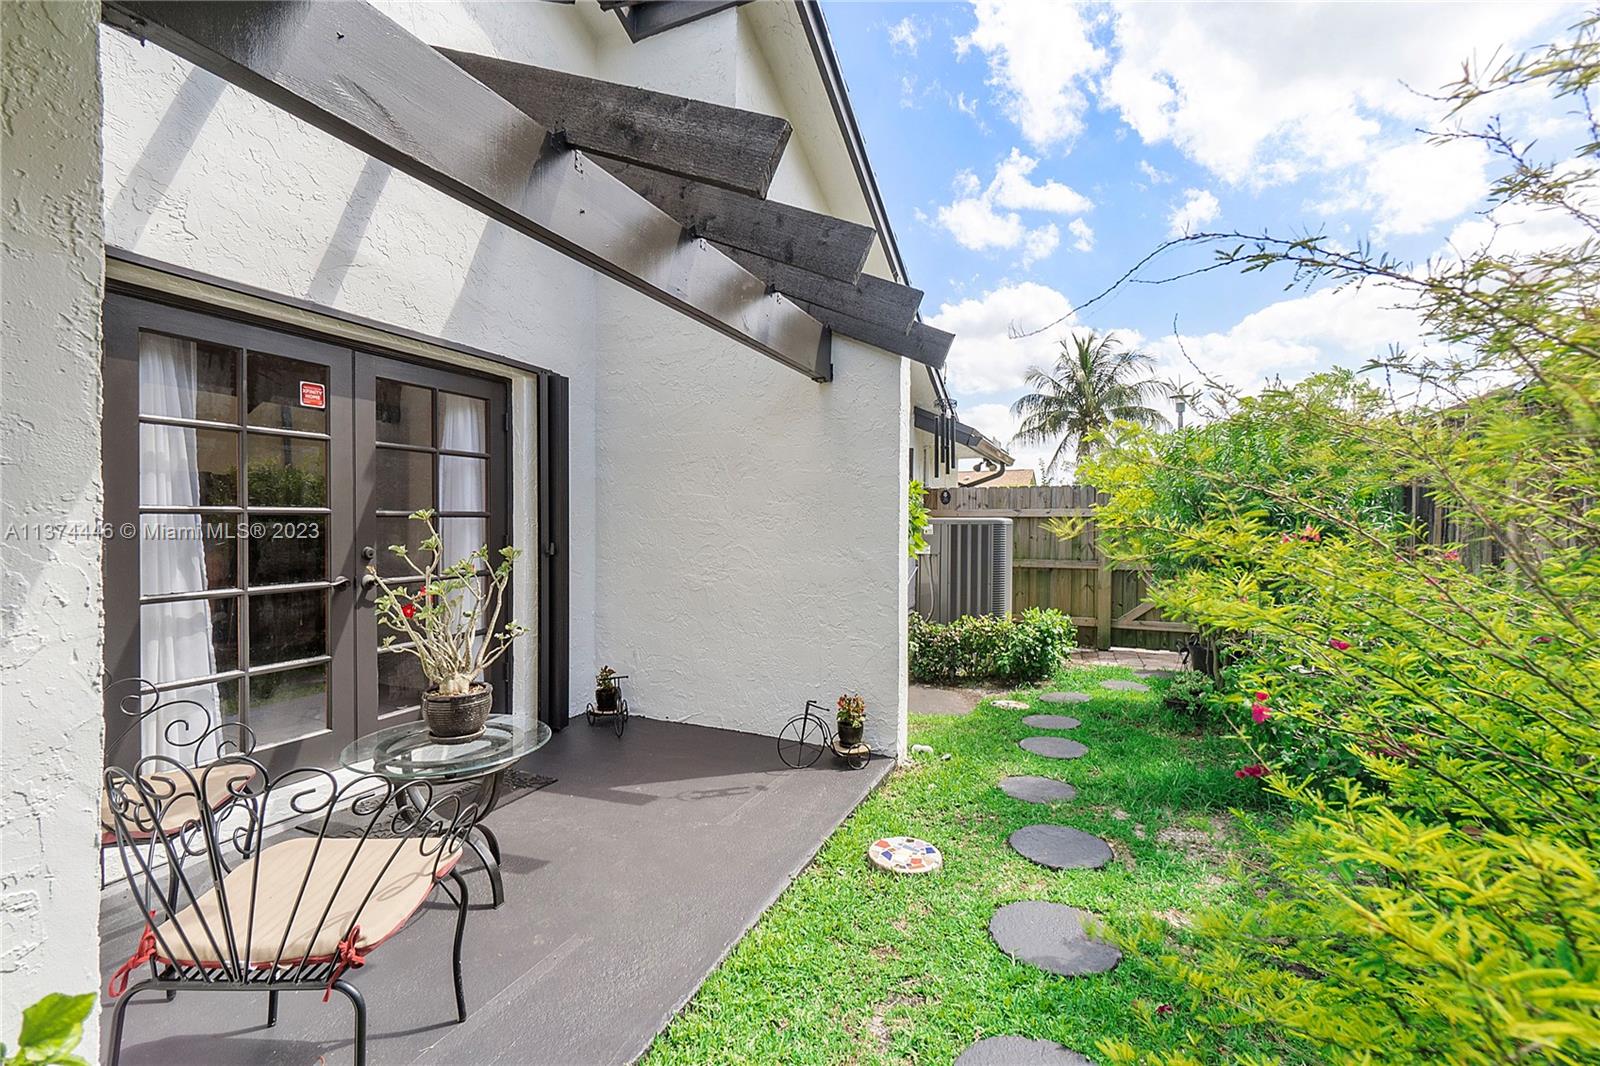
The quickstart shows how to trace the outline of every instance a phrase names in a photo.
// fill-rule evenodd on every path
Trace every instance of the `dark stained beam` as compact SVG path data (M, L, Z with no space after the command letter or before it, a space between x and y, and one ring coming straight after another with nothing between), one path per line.
M826 325L836 334L851 337L914 361L942 369L955 336L920 322L914 323L908 331L897 331L872 322L864 321L820 305L797 301L810 315Z
M724 247L724 251L736 262L783 294L797 300L819 305L898 332L908 331L916 317L923 295L921 290L885 280L863 272L853 284L829 278L731 247Z
M738 195L716 187L609 160L602 164L623 182L699 237L845 282L854 282L860 274L876 234L870 227L785 204Z
M618 12L632 41L636 42L716 13L727 8L738 6L747 0L637 0Z
M781 118L453 49L438 48L439 52L546 128L564 135L570 145L590 154L644 166L756 197L765 197L793 129Z
M542 243L797 370L819 379L828 375L828 334L821 325L703 241L685 239L681 225L582 155L567 148L537 123L366 3L283 2L187 3L170 0L108 0L101 9L108 23L169 50L308 123Z

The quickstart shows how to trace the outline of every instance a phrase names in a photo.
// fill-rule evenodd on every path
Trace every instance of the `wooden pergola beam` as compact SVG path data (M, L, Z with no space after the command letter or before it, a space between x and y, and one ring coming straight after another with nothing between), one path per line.
M177 0L106 0L101 15L111 25L149 40L463 203L815 379L826 380L831 373L828 333L822 325L705 242L687 239L679 223L563 143L542 126L366 3L271 2L187 3Z
M625 184L701 238L851 284L859 277L876 235L871 227L785 204L740 195L703 183L663 174L656 170L607 160L603 165Z
M618 8L618 14L631 40L636 42L716 13L727 8L738 6L747 0L635 0Z
M914 322L908 331L898 331L819 305L797 300L802 308L837 334L851 337L914 361L936 368L942 368L955 338L951 334L919 322Z
M732 247L724 247L724 251L736 262L783 294L797 300L819 305L898 332L908 332L914 321L924 294L921 290L879 278L864 272L852 283L829 278Z
M569 144L590 154L646 167L756 197L765 197L792 131L790 123L782 118L453 49L439 48L439 52L540 124L564 136Z

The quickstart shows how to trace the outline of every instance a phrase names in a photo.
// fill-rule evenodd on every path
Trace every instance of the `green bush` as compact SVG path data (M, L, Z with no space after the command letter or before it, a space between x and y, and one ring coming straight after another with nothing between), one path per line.
M948 623L934 623L913 612L908 623L910 680L921 683L952 684L964 681L995 680L1020 683L1047 679L1054 674L1067 650L1076 642L1075 627L1069 618L1055 610L1030 608L1017 620L999 616L965 616Z
M1128 949L1187 983L1189 1032L1218 1049L1238 1024L1265 1024L1284 1037L1284 1058L1320 1063L1572 1066L1600 1061L1600 673L1600 327L1593 301L1600 279L1600 141L1558 165L1540 162L1493 126L1483 140L1508 166L1492 193L1501 210L1572 217L1580 237L1535 252L1471 248L1415 266L1313 237L1229 236L1218 259L1251 270L1285 266L1303 282L1380 283L1419 313L1431 343L1378 360L1390 397L1325 378L1271 391L1190 435L1204 450L1132 430L1085 465L1082 476L1112 498L1098 516L1103 548L1156 565L1152 597L1168 616L1239 638L1241 776L1256 779L1287 804L1290 821L1259 829L1268 862L1252 868L1251 897L1197 911L1181 945L1154 922ZM1600 81L1600 18L1579 26L1574 41L1466 79L1449 97L1458 110L1542 85L1600 128L1588 94ZM1427 496L1465 543L1428 543L1426 524L1396 521L1389 502L1397 485ZM1102 1061L1169 1065L1198 1059L1101 1042ZM1285 449L1239 455L1222 446L1235 440L1290 442ZM1193 505L1173 506L1169 485L1191 478Z
M1216 713L1217 692L1215 683L1205 674L1190 669L1177 674L1168 681L1162 692L1162 705L1180 721L1196 728L1204 728L1215 723L1220 716Z

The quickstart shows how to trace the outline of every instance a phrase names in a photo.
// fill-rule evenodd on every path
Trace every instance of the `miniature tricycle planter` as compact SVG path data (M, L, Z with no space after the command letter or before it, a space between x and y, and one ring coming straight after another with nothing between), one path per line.
M596 676L595 702L586 706L586 720L590 726L611 724L617 737L621 738L625 730L629 714L627 701L622 692L620 681L629 676L616 673L607 665Z
M851 770L864 768L871 757L871 751L858 734L855 743L847 744L828 727L825 707L816 701L807 700L802 713L791 718L780 730L777 741L780 758L790 768L800 769L812 766L820 759L824 750L832 751L836 758Z

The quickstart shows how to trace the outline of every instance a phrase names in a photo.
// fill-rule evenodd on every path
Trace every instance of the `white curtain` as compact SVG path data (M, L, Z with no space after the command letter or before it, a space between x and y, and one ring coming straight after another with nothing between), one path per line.
M443 512L488 510L485 495L485 460L442 454L439 458L439 509ZM443 449L481 452L485 449L487 404L478 399L439 392L440 445ZM487 542L487 522L482 519L441 519L441 536L444 564L448 565L463 558Z
M148 680L160 685L216 672L210 601L201 599L141 608L141 674ZM191 507L200 504L198 443L195 429L146 423L140 428L139 499L144 507ZM143 414L177 418L196 417L197 351L194 342L146 333L140 337L140 405ZM206 586L204 542L200 535L203 519L198 515L175 515L162 519L175 529L167 538L141 537L140 552L141 588L173 592L202 591ZM194 739L198 716L192 708L179 708L170 715L154 714L141 725L141 748L144 755L188 756L193 749L174 746ZM172 695L198 702L210 717L210 726L221 724L217 684L205 684ZM215 737L194 754L200 761L216 757ZM188 720L181 726L168 727L175 717Z

